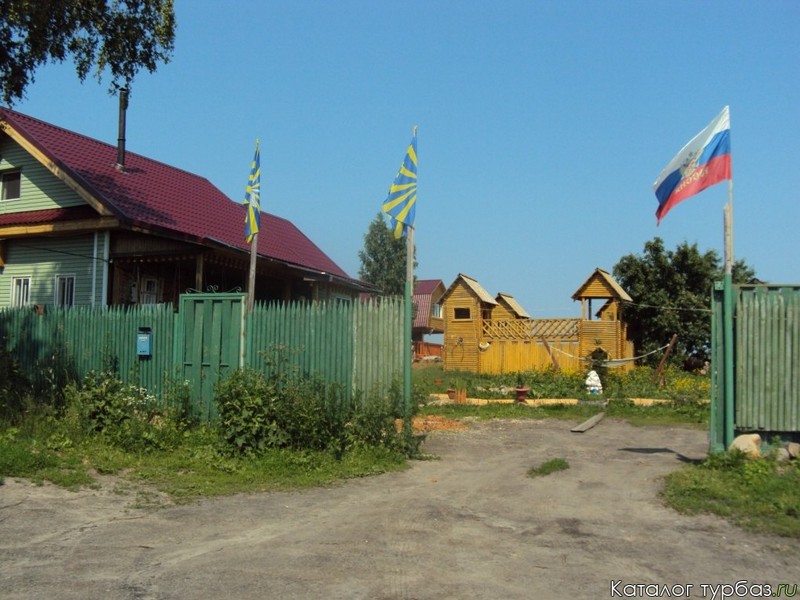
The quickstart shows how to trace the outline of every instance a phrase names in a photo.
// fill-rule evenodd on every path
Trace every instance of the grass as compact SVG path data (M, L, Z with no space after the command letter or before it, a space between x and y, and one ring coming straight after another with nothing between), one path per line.
M567 460L562 458L553 458L543 463L537 467L533 467L529 469L528 474L530 477L545 476L555 472L565 470L569 468L569 464Z
M800 496L797 492L800 482L800 466L796 460L790 463L778 463L771 458L749 459L737 452L713 455L700 464L687 466L667 476L662 494L664 501L675 510L687 514L714 513L750 531L800 539Z
M470 404L427 404L420 407L419 412L421 416L442 416L454 419L462 419L467 418L480 420L501 419L540 419L585 420L600 412L605 412L607 417L620 419L636 426L676 426L702 428L708 428L708 405L693 403L672 403L647 406L637 406L630 402L610 400L606 405L598 405L594 403L560 404L537 406L523 404L492 402L480 405Z
M257 458L234 458L220 454L215 446L196 437L170 451L139 454L126 452L94 438L76 445L55 450L42 448L32 440L17 436L14 440L0 438L0 473L8 477L26 478L36 483L48 481L71 490L95 485L95 474L116 476L167 495L177 503L189 502L198 498L239 493L268 491L326 485L345 479L405 469L409 463L402 454L378 447L355 448L338 458L327 452L272 450ZM134 491L127 484L118 487L122 494Z

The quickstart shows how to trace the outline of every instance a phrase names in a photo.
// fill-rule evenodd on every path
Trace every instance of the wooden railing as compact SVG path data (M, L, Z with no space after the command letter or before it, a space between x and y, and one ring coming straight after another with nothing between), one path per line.
M483 337L501 340L502 339L526 340L543 338L549 341L559 342L572 341L577 341L580 328L580 319L493 319L483 321Z

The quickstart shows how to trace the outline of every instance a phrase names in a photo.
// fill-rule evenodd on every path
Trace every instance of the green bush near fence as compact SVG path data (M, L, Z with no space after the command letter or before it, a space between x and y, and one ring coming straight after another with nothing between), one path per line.
M89 372L80 386L74 383L67 384L65 391L66 408L63 412L63 420L68 431L75 437L97 435L111 445L129 452L145 452L174 449L180 444L183 432L187 430L191 424L186 411L175 408L175 403L168 397L158 399L142 387L123 383L114 372Z
M284 448L333 451L338 457L353 447L366 445L399 450L402 446L402 438L395 427L398 399L391 392L383 395L376 393L365 397L359 393L350 399L338 385L325 383L317 378L306 378L280 373L269 378L254 369L243 369L236 371L217 384L215 391L218 415L217 426L228 450L234 454L257 456L269 449Z

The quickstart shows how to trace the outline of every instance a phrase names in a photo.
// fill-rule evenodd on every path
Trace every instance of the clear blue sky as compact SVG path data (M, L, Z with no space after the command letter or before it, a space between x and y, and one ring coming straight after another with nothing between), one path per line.
M676 206L656 228L653 182L667 162L726 105L730 105L734 184L734 257L745 259L762 279L775 283L800 283L798 255L800 147L800 3L793 1L671 1L389 0L175 0L178 26L173 60L153 74L142 72L134 83L128 118L128 149L204 176L234 200L242 199L256 137L262 144L262 208L294 222L351 276L357 276L364 234L378 211L401 162L414 125L418 125L419 180L416 228L418 279L441 278L448 286L460 271L477 279L491 293L511 293L533 317L578 317L581 308L569 298L596 266L610 271L623 254L641 253L645 242L659 235L671 250L684 240L722 253L725 182ZM110 143L117 142L117 101L92 79L80 85L70 62L42 68L17 110Z

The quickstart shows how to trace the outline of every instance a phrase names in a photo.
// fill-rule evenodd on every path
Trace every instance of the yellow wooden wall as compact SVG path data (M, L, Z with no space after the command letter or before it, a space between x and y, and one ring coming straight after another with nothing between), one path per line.
M443 366L445 370L461 370L471 372L479 372L478 345L482 328L481 304L467 286L460 282L457 286L451 291L444 305L444 343ZM455 320L455 308L469 308L471 317L467 320Z
M486 350L480 351L480 372L496 374L534 370L545 370L555 366L544 344L536 340L495 340L491 342ZM571 356L578 356L577 342L556 342L549 344L551 351L555 357L560 369L573 372L585 370L585 365L579 360Z

